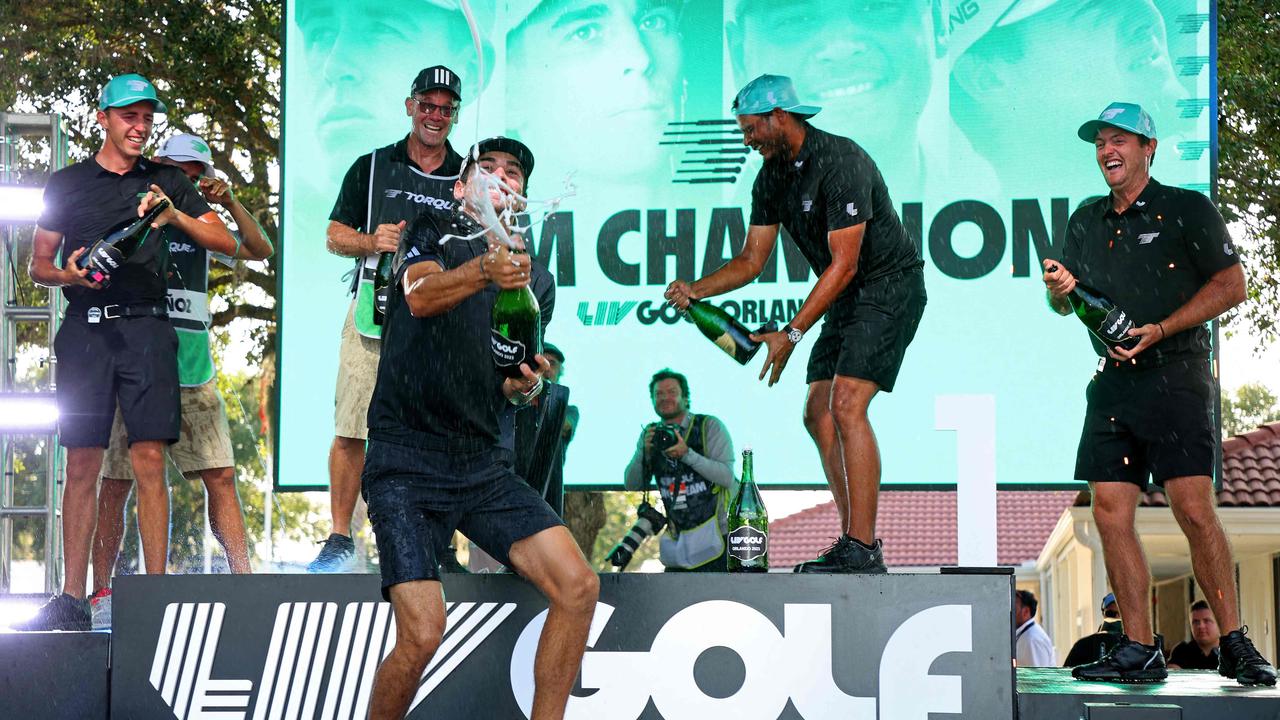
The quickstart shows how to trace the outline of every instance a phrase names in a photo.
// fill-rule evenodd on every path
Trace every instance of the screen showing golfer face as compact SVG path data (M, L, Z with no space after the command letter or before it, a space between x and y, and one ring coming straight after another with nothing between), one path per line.
M736 451L752 446L758 483L823 485L824 471L804 423L806 364L821 326L810 329L775 386L757 381L764 352L743 368L663 303L663 291L673 279L695 280L720 267L743 248L760 156L745 149L729 107L739 87L764 72L791 77L801 103L821 106L812 126L856 140L876 162L907 231L920 243L929 303L892 392L876 395L870 406L886 484L954 484L962 473L994 472L999 483L1071 483L1087 385L1097 362L1081 322L1048 310L1040 266L1059 252L1069 214L1084 200L1108 193L1091 144L1077 138L1077 128L1115 101L1140 103L1156 121L1158 144L1152 175L1163 183L1209 192L1214 155L1215 33L1209 0L511 0L470 0L473 28L456 0L288 0L285 77L284 222L278 482L281 487L326 486L336 387L355 375L339 364L340 335L351 303L347 275L355 262L326 251L326 230L342 179L358 157L404 138L413 126L404 101L419 69L443 63L462 77L463 98L449 140L461 153L477 139L502 133L525 141L538 159L529 180L532 253L558 280L554 315L545 337L564 352L563 378L581 418L566 452L567 485L618 486L645 424L658 421L648 379L665 367L688 376L690 410L723 419ZM797 313L817 278L789 239L782 239L759 279L714 301L752 330L771 320L784 325ZM544 201L564 197L553 215Z

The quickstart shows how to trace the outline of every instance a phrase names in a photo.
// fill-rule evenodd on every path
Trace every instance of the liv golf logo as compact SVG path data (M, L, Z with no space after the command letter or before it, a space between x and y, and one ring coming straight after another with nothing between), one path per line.
M224 680L209 677L220 639L225 603L171 603L166 607L149 679L178 720L262 720L269 718L323 718L327 720L361 720L366 717L374 671L394 645L395 629L388 602L347 603L338 622L337 603L282 603L278 608L252 715L247 710L254 684L248 679ZM517 608L515 603L461 603L447 603L447 625L441 646L425 670L411 708L417 706L477 648Z
M754 608L734 601L712 600L685 607L666 621L645 651L592 651L616 611L610 604L598 603L582 667L582 686L594 692L570 698L566 720L635 720L651 701L665 720L775 720L790 702L805 720L927 719L931 713L963 713L961 676L931 674L930 668L942 654L972 652L973 630L971 605L939 605L915 613L895 628L880 656L877 693L867 697L846 694L834 681L831 604L785 603L782 629ZM394 644L394 623L387 603L349 602L339 614L336 602L282 603L278 608L253 706L254 683L247 679L212 679L209 674L220 643L225 603L170 603L165 610L149 680L179 720L265 720L269 718L313 718L355 720L366 716L375 669ZM441 647L423 674L411 708L416 708L513 614L516 603L448 603L448 622ZM510 654L510 689L526 719L532 708L534 655L546 617L545 610L526 624ZM745 672L740 689L726 697L710 697L699 687L695 666L705 650L726 647L740 656ZM493 691L493 667L471 669L478 691Z

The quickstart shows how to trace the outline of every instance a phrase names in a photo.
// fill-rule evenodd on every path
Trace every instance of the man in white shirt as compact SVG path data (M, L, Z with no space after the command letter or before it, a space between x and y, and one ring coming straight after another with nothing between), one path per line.
M1017 590L1015 594L1016 652L1017 667L1052 667L1057 665L1055 651L1051 640L1044 630L1035 619L1038 607L1038 602L1034 594L1026 590Z

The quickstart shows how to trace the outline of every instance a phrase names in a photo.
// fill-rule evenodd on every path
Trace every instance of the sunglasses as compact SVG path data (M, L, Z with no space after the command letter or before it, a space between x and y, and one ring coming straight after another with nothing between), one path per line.
M437 114L446 119L452 118L458 109L456 104L452 104L440 105L415 98L410 98L416 105L418 112L425 115Z

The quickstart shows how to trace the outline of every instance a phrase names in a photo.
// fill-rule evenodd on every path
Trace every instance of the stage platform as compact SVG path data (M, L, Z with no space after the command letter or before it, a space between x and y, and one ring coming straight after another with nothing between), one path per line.
M1022 668L1016 673L1019 720L1218 720L1277 720L1280 716L1280 689L1261 687L1246 688L1212 671L1171 670L1168 681L1161 683L1123 685L1075 681L1067 668Z

